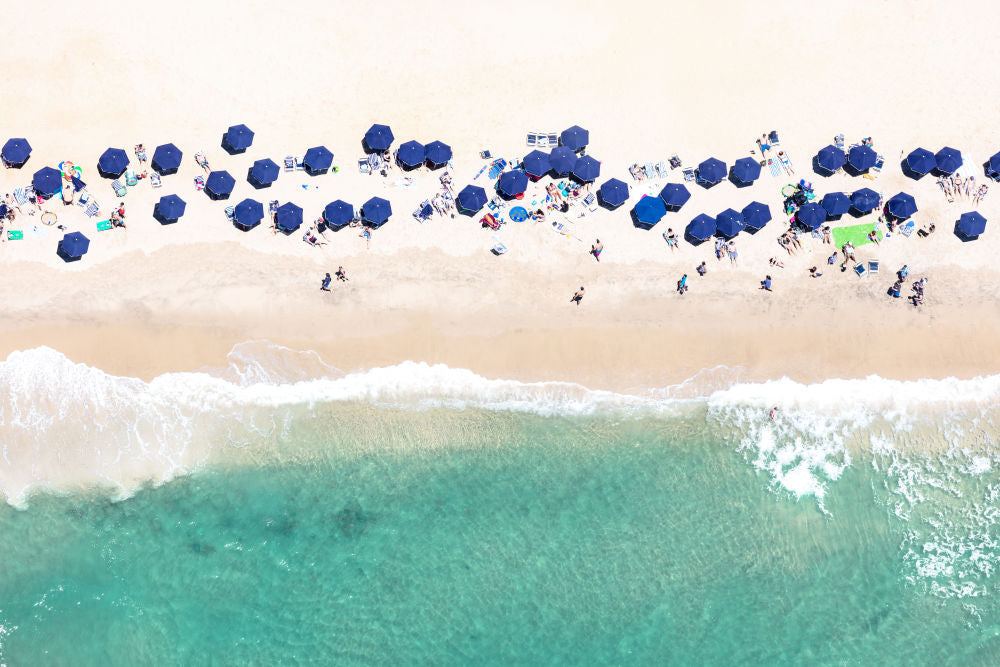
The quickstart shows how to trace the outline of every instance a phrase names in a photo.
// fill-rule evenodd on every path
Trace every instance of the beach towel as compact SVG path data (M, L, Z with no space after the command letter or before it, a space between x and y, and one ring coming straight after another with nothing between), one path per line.
M773 159L767 159L767 165L772 176L773 177L777 178L781 176L781 168L777 162Z
M871 222L862 224L844 227L840 227L832 229L834 244L837 250L841 249L845 243L850 242L857 248L872 243L868 238L868 234L875 228ZM878 230L878 237L880 241L884 238L883 233Z
M112 229L112 224L109 219L104 221L100 221L96 223L96 227L98 231L106 231Z
M23 232L19 230L8 230L8 240L23 240Z

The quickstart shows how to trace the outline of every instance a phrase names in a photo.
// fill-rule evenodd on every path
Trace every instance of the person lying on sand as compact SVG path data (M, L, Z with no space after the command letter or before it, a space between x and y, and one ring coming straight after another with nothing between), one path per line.
M784 268L784 264L775 257L771 257L769 261L769 264L776 267L780 268Z
M822 276L822 273L818 271L818 266L814 266L809 269L809 273L811 278L817 278Z
M876 244L877 245L881 245L879 240L877 231L873 229L867 236L868 240Z

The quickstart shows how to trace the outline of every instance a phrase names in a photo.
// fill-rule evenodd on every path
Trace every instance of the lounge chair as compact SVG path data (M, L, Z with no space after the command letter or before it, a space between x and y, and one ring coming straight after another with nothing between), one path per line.
M234 222L234 218L235 210L233 206L227 206L225 209L225 213L226 217L229 222Z
M527 146L532 147L536 147L538 138L538 133L534 132L527 132Z
M559 142L559 136L554 133L548 133L546 136L547 141L549 146L557 146Z
M162 186L162 180L160 175L155 172L151 172L149 176L150 182L152 188L158 188Z
M674 169L678 168L682 166L682 162L678 155L674 153L669 159L670 169Z
M19 206L27 205L29 202L29 189L32 187L30 186L22 188L16 188L13 193L15 199Z
M540 133L536 137L536 147L540 148L544 148L549 146L548 134Z
M507 246L501 242L499 238L494 235L493 240L494 240L494 244L490 251L497 256L505 254L508 250Z
M203 176L199 175L194 178L195 187L197 191L203 190L205 186L205 180Z
M98 215L100 211L100 207L98 203L91 198L88 203L85 209L85 214L89 217L94 217Z
M122 184L120 180L114 179L111 184L115 192L118 197L124 197L127 193L127 188Z
M696 176L694 168L686 168L683 170L684 180L687 181L696 181Z
M503 211L504 204L500 197L497 196L489 201L487 205L490 211L498 214Z
M836 147L843 151L845 144L845 139L843 133L837 135L834 139Z
M365 174L372 174L372 168L367 158L361 158L359 161L359 172ZM290 156L285 158L285 171L294 171L294 158Z
M293 171L295 167L295 161L294 156L285 156L283 164L284 164L284 171L289 172ZM367 161L368 160L364 159L359 160L359 165L367 166ZM370 172L370 168L366 171L363 167L362 169L362 173L366 173Z
M911 220L898 227L898 231L905 237L909 237L913 234L915 227L915 223Z
M103 221L98 221L96 224L96 229L99 231L107 231L112 230L113 226L110 220L105 220Z
M780 141L778 135L778 134L775 130L769 131L768 137L770 145L775 146L780 145Z
M592 212L596 211L598 207L597 200L595 194L591 192L587 194L586 198L583 198L583 202L587 209Z
M870 260L868 263L867 273L870 275L879 274L879 260Z
M857 275L862 278L868 273L865 267L862 263L855 264L854 270Z
M506 160L499 158L492 163L489 170L488 175L489 179L494 179L498 178L500 174L504 171L507 165Z
M79 196L76 201L77 205L81 207L81 208L85 208L89 202L91 197L88 192L84 191Z
M656 168L657 173L660 178L667 178L669 174L667 169L666 162L662 161L657 163Z
M658 177L656 172L654 163L650 162L645 164L644 171L648 179L654 179Z
M126 181L126 185L131 187L137 185L138 179L133 169L129 168L126 172L125 177Z
M301 156L295 156L294 161L294 171L304 170L303 157Z
M492 159L492 154L490 150L484 150L479 152L481 159ZM450 160L449 162L449 167L450 165Z

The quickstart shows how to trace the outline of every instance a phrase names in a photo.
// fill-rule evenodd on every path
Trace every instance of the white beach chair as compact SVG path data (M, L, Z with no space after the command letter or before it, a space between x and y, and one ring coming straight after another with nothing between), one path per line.
M863 278L867 275L867 271L865 267L862 263L858 263L854 268L855 273L860 277L858 278Z
M657 175L661 178L668 178L668 170L665 161L660 161L656 166Z
M295 165L295 160L294 156L286 156L284 159L284 172L290 172L294 171Z
M359 161L359 172L365 174L371 174L373 169L366 158L361 158ZM286 158L286 171L292 171L294 168L294 158Z
M304 170L303 157L301 156L295 156L294 161L294 171Z
M534 132L528 132L526 139L527 146L531 147L535 147L537 145L538 133Z
M507 246L501 242L498 236L494 235L493 238L494 244L490 251L495 255L498 256L505 254L508 250Z
M554 133L548 133L546 136L547 141L549 146L557 146L559 142L559 136Z
M86 208L86 207L90 200L90 194L85 190L81 192L76 201L76 204L82 208Z
M90 198L86 207L85 212L86 215L91 218L97 216L100 211L100 205L94 199Z
M871 260L868 262L867 273L870 275L874 275L879 273L879 267L880 265L879 260Z
M19 206L25 205L29 203L29 188L16 188L14 191L14 197Z
M595 194L591 192L583 199L583 203L587 208L591 212L595 212L598 207L597 200Z
M540 148L544 148L549 146L548 135L539 133L537 136L536 141L536 147Z
M162 186L162 180L160 175L155 172L150 172L150 183L152 188L158 188Z
M648 179L653 179L657 178L657 174L656 169L654 163L650 162L644 166L644 170Z
M229 206L225 208L225 213L226 217L229 222L234 222L234 217L235 211L233 206Z

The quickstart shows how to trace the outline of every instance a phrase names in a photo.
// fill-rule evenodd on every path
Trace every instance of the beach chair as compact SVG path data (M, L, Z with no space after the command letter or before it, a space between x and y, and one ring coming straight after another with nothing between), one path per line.
M492 154L490 150L484 150L479 153L481 159L487 160L492 158ZM449 161L448 165L451 166L451 161Z
M871 260L868 262L867 273L870 275L874 275L879 273L880 264L879 260Z
M283 163L285 172L290 172L294 171L295 163L294 156L285 156ZM361 159L358 164L363 164L367 166L367 159ZM363 168L361 173L367 173Z
M527 132L527 146L532 147L536 147L538 138L538 133L534 132Z
M669 159L670 168L673 170L682 166L682 162L678 155L674 153Z
M778 134L775 130L769 131L768 137L770 145L775 146L781 145L779 139Z
M596 196L595 194L591 192L582 200L584 204L590 212L596 211L598 207Z
M494 161L491 165L487 176L491 179L496 179L505 169L507 165L507 161L501 158Z
M867 271L865 267L862 263L857 263L854 268L854 272L861 278L865 277L867 275Z
M138 179L133 169L129 168L126 172L125 178L126 185L132 187L138 184Z
M297 171L304 170L303 157L301 156L295 156L294 161L294 170Z
M90 218L94 217L98 215L100 211L100 207L98 203L94 199L90 199L85 209L85 214Z
M359 161L359 172L363 174L371 174L373 169L366 158L361 158ZM285 164L285 171L294 171L294 157L287 157Z
M665 161L661 161L657 163L656 168L657 173L660 178L668 178L668 171L667 166Z
M496 235L493 236L494 244L490 251L497 256L505 254L508 250L507 246L504 245Z
M110 220L106 220L102 221L97 221L96 226L97 231L107 231L111 230L113 226Z
M911 220L898 227L898 231L905 237L909 238L913 234L915 227L915 222Z
M839 149L843 151L845 144L845 139L843 134L841 133L834 138L835 146Z
M194 178L194 183L197 191L203 190L205 186L205 180L203 176L199 175Z
M90 200L90 194L85 191L80 193L80 194L75 203L82 208L86 208L86 207Z
M503 202L498 195L490 200L487 205L490 211L498 214L502 211L503 207Z
M158 188L162 186L162 180L160 175L155 172L151 172L149 177L150 179L150 183L152 188Z
M235 210L233 206L227 206L225 209L225 213L226 217L229 222L234 222L234 218Z
M554 133L547 133L546 137L548 145L553 147L557 146L559 142L559 138L558 134Z
M684 181L695 181L696 177L695 170L692 168L685 168L683 171Z
M545 148L549 146L548 135L544 133L540 133L536 135L536 144L535 144L537 148Z
M480 221L483 227L488 227L494 230L499 230L501 225L502 225L502 221L495 216L491 212L482 217Z
M646 175L648 179L654 179L658 177L656 172L654 163L650 162L645 164L643 168Z

